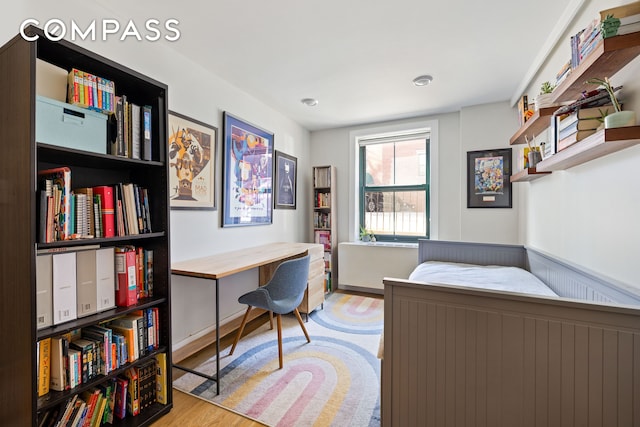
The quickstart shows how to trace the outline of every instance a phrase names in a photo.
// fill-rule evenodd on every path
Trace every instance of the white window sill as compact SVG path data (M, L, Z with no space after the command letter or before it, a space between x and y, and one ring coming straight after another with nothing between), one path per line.
M355 241L351 242L341 242L340 244L359 246L389 247L412 248L418 248L418 243L402 242L370 242Z

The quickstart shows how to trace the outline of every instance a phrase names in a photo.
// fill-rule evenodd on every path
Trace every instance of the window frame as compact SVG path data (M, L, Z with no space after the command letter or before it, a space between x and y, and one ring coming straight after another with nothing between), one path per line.
M431 148L431 137L430 132L421 132L417 133L405 133L393 135L389 135L382 138L363 138L358 141L358 171L357 175L358 179L358 230L361 224L365 224L365 217L366 205L365 194L368 192L391 192L395 194L410 191L423 191L425 198L425 217L426 231L425 235L417 235L407 236L395 234L375 234L376 240L382 242L415 243L420 239L429 239L432 234L431 231L430 212L431 208L430 192L431 168L430 156ZM419 139L424 140L425 158L425 184L399 185L366 185L366 147L375 144L394 143ZM397 213L394 202L394 215Z

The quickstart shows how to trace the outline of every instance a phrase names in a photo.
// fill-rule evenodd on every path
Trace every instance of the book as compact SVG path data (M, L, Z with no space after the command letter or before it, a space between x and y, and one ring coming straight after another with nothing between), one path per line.
M38 176L41 182L51 180L51 184L56 193L54 207L54 216L53 220L55 225L55 232L53 241L66 240L71 237L71 169L68 167L59 167L43 170L38 172ZM49 184L45 183L41 185L43 189Z
M91 237L95 236L95 225L93 207L93 187L85 187L81 188L77 188L73 191L77 194L86 194L86 205L87 213L86 211L87 225L87 234L83 237Z
M147 105L142 107L142 149L143 159L148 161L152 160L152 138L151 140L152 131L151 127L152 123L152 115L151 106Z
M640 31L640 22L633 22L623 25L621 25L618 29L616 35L624 35Z
M53 321L52 316L53 303L52 288L52 254L43 254L36 257L36 324L38 329L44 328L52 325Z
M95 249L76 252L76 278L77 286L76 290L77 306L77 317L84 317L93 314L97 312L97 262Z
M127 379L120 376L116 378L115 388L114 403L114 414L116 418L120 419L124 419L126 416L127 394L128 392L128 379Z
M156 402L156 359L150 359L135 367L138 379L139 410L142 411Z
M155 356L157 362L156 379L156 401L161 404L165 405L168 403L167 376L167 357L165 353L160 353Z
M128 389L126 403L126 410L129 415L136 416L140 413L140 405L139 382L138 372L135 367L131 367L126 370L124 374L128 380Z
M135 328L122 326L110 323L108 327L112 329L114 334L118 334L122 335L125 339L126 343L127 355L127 362L131 363L138 359L139 354L138 345L138 337L137 324Z
M557 141L557 151L560 151L568 147L573 144L582 140L594 134L596 132L595 128L590 130L585 130L577 131L569 135L564 138Z
M601 119L597 119L578 119L574 120L566 126L558 130L558 140L562 139L572 134L577 131L597 129L602 123Z
M100 207L102 223L102 237L108 238L111 237L115 237L115 213L114 202L113 187L104 185L93 187L94 194L100 196Z
M111 379L98 385L98 387L102 392L104 396L106 403L100 423L109 424L113 424L113 418L115 406L115 399L116 379Z
M38 396L44 396L49 392L50 382L51 344L51 338L49 337L38 341Z
M81 377L79 382L83 384L94 378L98 373L94 371L95 343L90 340L82 338L77 338L70 342L70 348L80 352L79 358Z
M115 270L115 249L112 247L105 247L96 250L96 280L97 284L96 289L96 310L100 312L116 307L115 292L115 285L116 281Z
M131 102L131 120L130 124L131 128L131 143L132 149L131 158L136 159L142 159L142 144L143 146L141 127L143 124L142 114L142 110L141 106Z
M51 337L51 354L50 377L50 389L57 391L64 391L68 386L67 367L67 363L69 344L68 340L63 336Z
M81 384L82 376L81 372L82 364L82 355L80 351L74 348L69 347L68 352L68 367L67 367L69 383L69 388L73 388Z
M120 326L128 329L130 328L136 331L136 340L134 340L134 344L136 359L146 354L147 352L148 340L147 331L144 324L144 316L138 313L141 311L136 311L135 314L131 314L114 319L110 323L111 326Z
M60 253L54 253L52 257L52 302L53 324L57 325L77 318L76 268L76 252L62 252Z
M136 304L138 300L137 287L137 279L136 252L132 247L117 247L115 251L116 291L115 289L116 299L116 305L122 307L127 307Z
M99 343L101 349L98 367L98 374L106 375L112 370L111 355L112 331L111 329L98 325L92 325L87 327L82 328L81 333L82 337L86 339Z

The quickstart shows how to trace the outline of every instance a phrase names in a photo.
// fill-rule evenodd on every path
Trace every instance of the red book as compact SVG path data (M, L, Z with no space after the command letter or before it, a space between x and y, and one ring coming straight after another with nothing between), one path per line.
M115 259L117 280L116 285L116 305L122 307L127 307L136 304L138 300L137 278L136 251L129 248L116 248Z
M98 186L93 188L94 195L98 194L101 195L101 207L103 223L103 237L115 237L115 217L114 200L113 187L109 186Z

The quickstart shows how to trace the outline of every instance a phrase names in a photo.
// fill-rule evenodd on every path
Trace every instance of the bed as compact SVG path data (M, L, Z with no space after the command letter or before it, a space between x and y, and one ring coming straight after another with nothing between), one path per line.
M384 278L385 309L382 376L382 426L592 426L640 426L640 295L637 291L535 250L524 246L422 240L419 244L419 263L409 279ZM544 286L537 290L486 285L475 285L464 282L466 277L451 279L446 269L459 267L498 266L521 269L517 274L530 274ZM424 262L444 266L435 276L423 276ZM522 282L521 276L504 281Z

